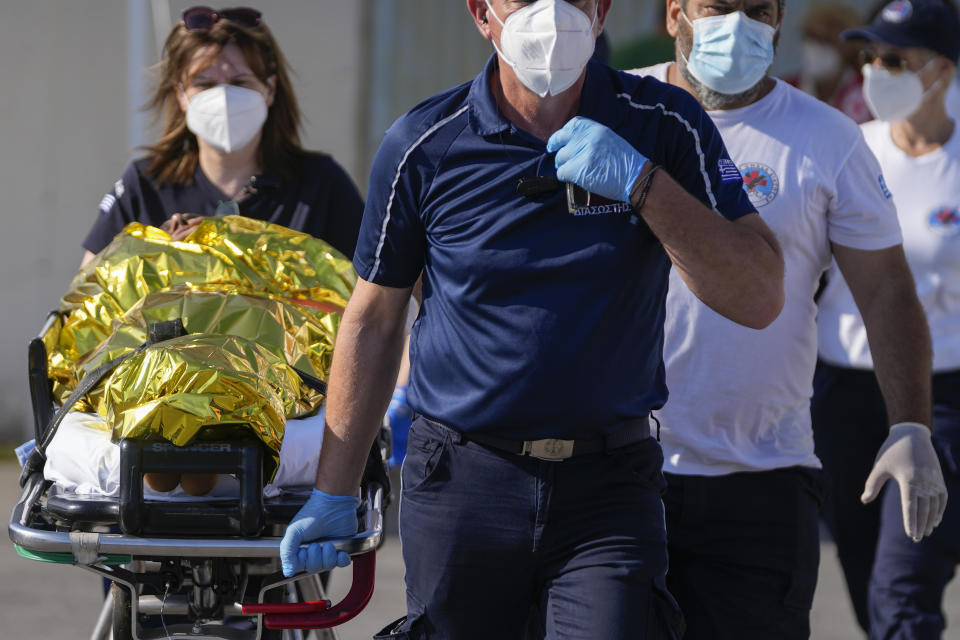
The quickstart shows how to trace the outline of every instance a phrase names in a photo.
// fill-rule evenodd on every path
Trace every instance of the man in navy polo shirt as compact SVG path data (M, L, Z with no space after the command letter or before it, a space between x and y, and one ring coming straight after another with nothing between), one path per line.
M783 302L781 249L746 197L741 180L710 120L688 94L655 80L632 77L588 61L612 0L467 1L478 30L498 49L476 80L426 100L390 128L374 162L365 214L354 262L360 277L341 324L330 381L327 423L315 492L288 528L280 551L285 573L321 570L349 561L328 543L299 547L302 541L353 534L360 472L390 397L399 359L404 313L413 283L423 272L423 304L412 333L409 402L418 415L411 426L403 469L400 526L406 570L408 616L394 637L516 639L529 630L546 638L675 638L676 608L663 587L666 564L660 449L647 424L648 413L666 400L661 351L666 284L670 263L715 311L750 326L763 327L775 318Z

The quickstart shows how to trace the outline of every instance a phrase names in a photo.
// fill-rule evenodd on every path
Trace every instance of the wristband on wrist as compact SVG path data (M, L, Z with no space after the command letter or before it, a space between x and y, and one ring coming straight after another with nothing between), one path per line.
M643 206L651 188L654 175L661 167L649 161L651 167L646 173L639 176L631 191L630 198L630 203L635 211L639 212ZM635 204L634 202L634 195L639 193Z

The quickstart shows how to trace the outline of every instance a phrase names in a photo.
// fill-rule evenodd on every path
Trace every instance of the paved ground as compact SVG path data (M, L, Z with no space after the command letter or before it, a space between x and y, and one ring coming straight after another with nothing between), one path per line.
M99 612L101 587L97 578L79 568L28 561L18 557L6 535L0 537L0 638L42 638L50 640L87 638ZM377 587L370 605L354 620L338 628L339 640L366 640L388 622L404 613L402 576L403 572L397 537L390 535L378 556ZM862 640L847 602L832 542L822 544L822 557L819 585L812 615L812 639L817 640ZM0 510L6 519L18 495L16 478L19 472L14 463L0 463ZM945 638L960 639L960 581L954 581L948 594L947 611L950 620L956 623L957 629L948 631ZM349 586L350 570L337 570L331 596L336 600Z

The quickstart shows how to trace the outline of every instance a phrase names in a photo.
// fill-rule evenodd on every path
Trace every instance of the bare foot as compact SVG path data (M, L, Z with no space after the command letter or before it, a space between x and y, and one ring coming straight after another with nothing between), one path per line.
M183 473L180 478L180 483L184 491L189 494L195 496L200 496L209 493L215 486L217 479L217 474L209 473Z
M144 480L149 487L155 491L162 492L169 492L176 488L180 481L180 475L173 473L144 473Z

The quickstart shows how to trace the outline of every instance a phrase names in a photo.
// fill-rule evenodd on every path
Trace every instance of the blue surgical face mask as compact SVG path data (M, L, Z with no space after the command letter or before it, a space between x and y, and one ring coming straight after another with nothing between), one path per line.
M683 11L681 14L693 30L693 43L689 59L684 59L690 74L705 86L719 93L730 95L740 94L754 87L765 75L773 60L774 53L773 40L777 30L766 24L749 18L741 11L721 15L700 18L691 22Z

